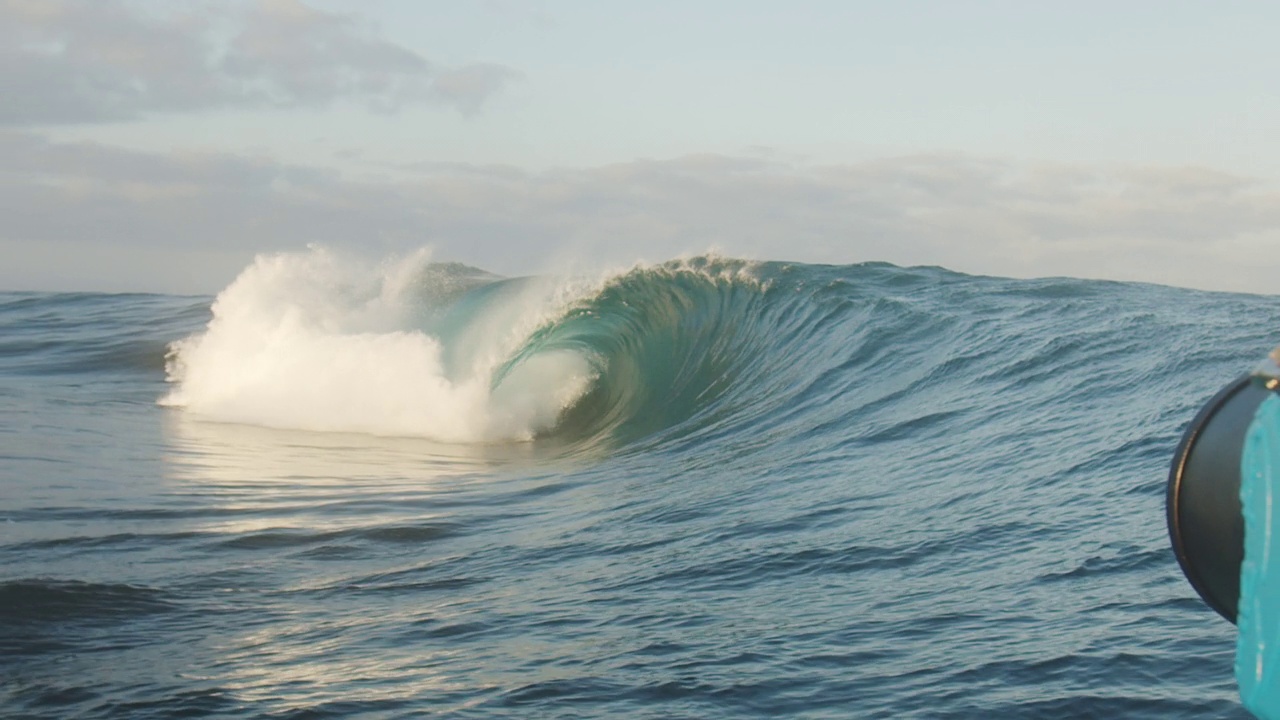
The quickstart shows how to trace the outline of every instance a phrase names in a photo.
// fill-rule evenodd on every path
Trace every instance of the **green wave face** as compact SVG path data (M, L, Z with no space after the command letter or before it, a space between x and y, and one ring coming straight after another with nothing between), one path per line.
M495 388L524 364L546 354L575 353L588 361L594 379L588 391L567 408L549 436L572 441L609 439L624 442L687 425L722 403L741 374L752 370L752 348L767 330L768 316L764 311L767 288L742 262L702 259L637 269L611 279L595 294L573 305L563 316L539 329L495 376Z

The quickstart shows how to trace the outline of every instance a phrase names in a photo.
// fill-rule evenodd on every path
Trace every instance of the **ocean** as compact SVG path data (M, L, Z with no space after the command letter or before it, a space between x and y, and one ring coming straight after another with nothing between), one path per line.
M1206 399L1280 343L1280 297L1205 292L1153 285L1063 278L1016 280L878 263L834 266L699 256L605 273L509 278L419 255L370 260L316 250L261 256L216 298L144 294L0 293L0 714L7 718L1180 718L1243 718L1232 675L1235 629L1206 608L1182 577L1167 541L1163 505L1168 466L1182 430Z

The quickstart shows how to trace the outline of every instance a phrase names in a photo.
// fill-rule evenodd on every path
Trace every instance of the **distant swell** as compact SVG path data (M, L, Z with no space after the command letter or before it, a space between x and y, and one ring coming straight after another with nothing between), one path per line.
M34 375L119 374L154 374L164 368L166 346L175 333L190 326L192 321L207 314L207 301L191 298L180 298L143 294L52 293L0 293L0 312L4 317L3 331L0 335L0 372Z
M0 624L14 623L16 627L23 623L121 618L167 611L174 606L162 592L154 589L125 584L109 584L59 580L33 579L23 579L0 583Z

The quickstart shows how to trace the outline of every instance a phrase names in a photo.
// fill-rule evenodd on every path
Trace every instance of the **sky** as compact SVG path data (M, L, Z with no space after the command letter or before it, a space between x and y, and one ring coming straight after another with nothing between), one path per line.
M1267 294L1280 292L1280 58L1274 46L1280 6L1271 2L911 0L645 2L457 0L0 0L0 290L140 291L206 295L226 286L257 254L322 245L380 258L432 247L433 257L507 274L556 272L566 267L626 265L712 251L732 257L839 264L878 261L1015 277L1076 276Z

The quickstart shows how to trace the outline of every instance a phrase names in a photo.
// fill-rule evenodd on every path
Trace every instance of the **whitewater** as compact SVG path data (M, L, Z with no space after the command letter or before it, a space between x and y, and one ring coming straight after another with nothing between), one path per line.
M1248 718L1234 695L1234 628L1207 610L1182 578L1165 537L1162 489L1180 433L1205 399L1280 343L1280 298L1066 278L1019 280L875 263L835 266L699 256L602 272L508 278L420 253L376 259L315 248L260 256L215 298L137 294L0 293L0 709L7 718L791 717L930 718Z

